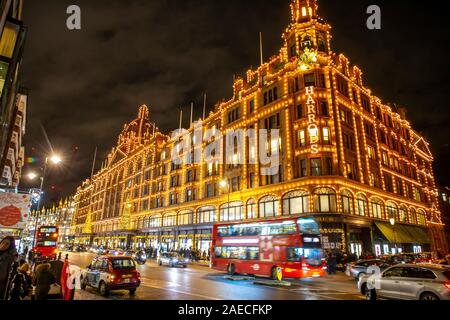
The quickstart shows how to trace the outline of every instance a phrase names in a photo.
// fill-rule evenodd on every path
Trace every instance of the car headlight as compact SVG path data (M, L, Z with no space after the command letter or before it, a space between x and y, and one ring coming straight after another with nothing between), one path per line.
M185 259L185 262L188 263L189 261L189 259Z
M178 259L174 259L171 261L175 262L178 262Z

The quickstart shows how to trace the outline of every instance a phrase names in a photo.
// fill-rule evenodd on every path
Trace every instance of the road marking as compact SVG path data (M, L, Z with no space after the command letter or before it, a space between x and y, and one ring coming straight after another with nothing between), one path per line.
M222 299L203 295L189 292L178 290L170 288L163 287L154 285L145 284L141 284L141 286L149 287L163 290L176 292L177 293L194 296L201 297L210 300L224 300Z

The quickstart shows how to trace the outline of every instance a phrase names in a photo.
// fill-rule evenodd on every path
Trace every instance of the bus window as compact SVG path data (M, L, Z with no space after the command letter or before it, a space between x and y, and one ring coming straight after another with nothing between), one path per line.
M258 260L259 258L259 248L257 247L216 247L215 250L215 257L218 258L227 259L250 260Z
M300 218L298 221L299 229L301 234L320 234L319 226L315 220L311 219Z
M288 247L286 253L287 260L292 262L296 262L301 261L302 255L302 248L294 247Z
M310 249L304 248L303 251L303 256L305 259L306 263L312 266L318 266L322 264L323 252L321 249Z
M263 235L285 235L294 234L296 233L296 229L295 224L294 222L286 222L288 223L284 223L270 224L263 228Z

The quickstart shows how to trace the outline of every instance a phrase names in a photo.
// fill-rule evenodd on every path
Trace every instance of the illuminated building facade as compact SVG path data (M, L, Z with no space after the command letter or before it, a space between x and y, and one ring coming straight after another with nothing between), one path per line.
M71 227L74 211L73 202L73 198L66 198L64 201L60 200L57 206L55 203L51 208L42 207L40 211L32 210L23 233L22 239L26 245L30 246L33 240L36 223L36 219L38 219L38 226L58 226L58 243L65 243L71 241Z
M292 21L283 34L283 46L278 54L254 70L248 70L245 78L236 78L233 84L233 98L216 105L214 111L201 121L201 162L194 164L175 164L171 159L172 150L179 148L179 139L162 133L151 123L148 107L140 106L138 118L126 125L100 171L78 188L74 197L75 212L72 231L77 241L109 246L160 246L163 250L189 247L205 251L210 247L212 224L218 221L246 221L284 216L312 216L320 222L324 249L339 250L357 254L370 252L378 255L394 251L447 250L437 199L438 195L432 169L433 156L425 139L414 130L406 119L404 110L384 103L365 86L362 71L341 54L333 53L331 46L331 26L317 15L318 6L315 0L291 0ZM203 153L213 143L219 140L222 150L230 142L223 136L237 129L245 131L265 129L269 134L263 139L258 135L252 143L246 138L242 152L236 151L230 163L207 161ZM279 148L279 171L271 175L262 175L263 166L257 151L260 145ZM206 130L222 132L221 138L205 137ZM196 125L192 123L187 131L195 137ZM192 156L197 151L193 148L183 152ZM228 180L227 188L221 188L220 181ZM279 138L273 139L275 130L279 130Z
M20 71L26 34L26 30L21 20L23 0L0 0L0 122L1 126L0 133L0 185L14 188L18 186L22 168L24 161L24 148L22 144L22 138L25 133L27 102L28 92L20 87Z

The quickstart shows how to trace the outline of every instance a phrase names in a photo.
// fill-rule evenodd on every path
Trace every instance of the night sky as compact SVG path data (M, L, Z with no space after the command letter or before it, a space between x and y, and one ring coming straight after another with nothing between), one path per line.
M44 157L52 149L64 155L64 165L59 168L50 168L46 181L47 203L72 194L81 181L89 177L95 146L99 148L97 168L116 143L124 123L133 120L141 103L150 106L150 116L164 133L177 127L180 106L188 115L191 101L196 104L195 117L201 116L203 92L207 92L209 110L218 101L231 97L233 75L244 75L248 67L259 65L259 32L263 31L265 60L278 52L282 44L281 34L290 22L289 0L69 0L34 0L25 2L23 21L29 29L22 69L22 85L29 89L29 103L26 139L26 156ZM319 0L319 12L333 27L332 50L344 54L363 70L366 85L385 102L394 102L407 108L407 117L415 129L423 133L429 141L435 156L435 174L441 184L450 185L449 162L450 113L448 108L450 35L446 10L434 2L428 6L422 2L402 0L388 1L370 0ZM72 4L80 5L82 12L82 31L69 31L66 27L66 8ZM366 8L373 3L382 8L382 30L371 31L366 28ZM35 164L25 166L24 173L39 167ZM42 128L47 132L51 147L44 136ZM22 183L21 188L30 187L34 184Z

